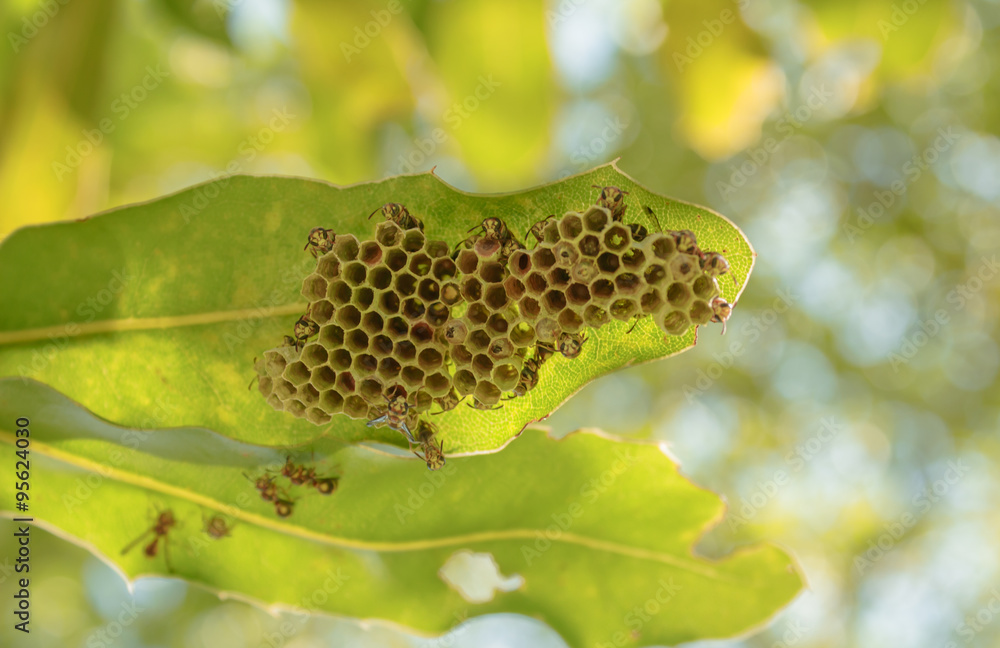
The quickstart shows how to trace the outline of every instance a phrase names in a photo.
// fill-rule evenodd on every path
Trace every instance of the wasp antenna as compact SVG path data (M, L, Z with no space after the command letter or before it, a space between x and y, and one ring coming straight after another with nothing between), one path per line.
M383 207L380 207L373 211L368 217L369 221L372 216L373 216L378 212L383 209L384 205Z
M480 228L482 228L482 224L478 224L472 227L473 228L468 229L466 233L468 233Z

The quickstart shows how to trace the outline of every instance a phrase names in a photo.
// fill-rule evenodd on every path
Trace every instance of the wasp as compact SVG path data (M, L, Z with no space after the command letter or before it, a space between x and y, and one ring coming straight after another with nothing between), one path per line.
M336 235L332 229L327 229L320 227L315 227L310 232L308 236L307 242L303 249L304 250L308 249L315 259L331 251L333 246Z
M149 558L154 558L158 555L159 541L163 538L164 557L169 571L170 567L167 533L176 525L176 520L171 510L167 509L159 514L154 524L142 534L130 543L122 550L121 554L125 555L141 541L145 539L150 533L154 534L152 541L144 547L144 554Z
M462 400L454 386L449 393L443 396L433 399L441 408L441 411L433 413L434 415L442 414L455 408Z
M574 334L563 332L560 336L558 342L558 350L563 356L569 359L573 359L579 356L583 345L587 339L584 334Z
M302 315L296 322L293 329L294 339L287 335L283 338L285 346L292 346L297 350L301 350L307 340L319 333L319 325L312 321L307 315Z
M618 222L623 222L625 213L627 206L624 201L624 197L628 192L623 191L617 187L611 186L602 187L598 185L591 186L601 190L596 204L609 210L613 221Z
M275 482L274 478L270 476L264 476L254 479L244 473L244 476L253 483L255 488L260 494L262 500L270 502L276 502L279 498L279 488Z
M307 469L304 465L297 465L293 463L290 456L288 456L284 465L281 470L281 474L289 479L293 485L312 484L315 480L316 473L314 468Z
M638 223L631 223L629 226L633 241L640 242L646 238L649 234L647 228ZM662 232L662 228L654 211L649 206L643 206L644 212L653 220L657 227L657 230Z
M478 410L485 411L491 411L503 408L501 404L498 403L492 406L485 403L474 397L473 396L472 402L468 403L468 406Z
M204 532L215 539L221 539L230 535L231 531L231 527L227 523L223 517L216 515L208 518L203 514Z
M383 398L387 401L385 412L376 418L368 421L367 426L372 427L384 423L392 429L402 432L407 438L410 443L416 443L407 423L407 418L411 405L407 402L405 394L397 391L396 395L391 398L383 394Z
M726 329L726 323L730 316L732 311L732 305L728 303L725 299L720 296L718 296L712 299L711 306L714 313L711 321L716 323L720 322L723 324L722 333L724 336Z
M289 500L280 499L275 502L275 512L280 517L287 517L292 514L294 507L294 502Z
M394 222L403 229L413 229L424 230L424 224L418 219L410 214L408 210L402 204L396 203L387 203L373 212L369 215L369 219L380 211L384 216L386 220Z
M525 237L527 240L527 236L533 236L539 244L543 239L543 231L547 223L551 220L557 217L553 214L533 224L529 230Z
M706 274L712 277L720 276L725 274L729 271L730 267L729 263L724 256L716 252L707 252L702 257L700 263L701 267Z
M513 389L513 398L525 396L530 391L536 387L538 382L538 371L542 362L533 358L529 358L524 360L517 385Z
M703 256L697 245L697 240L695 234L689 230L670 231L670 233L675 241L677 251L684 253L695 254L700 258Z
M514 251L525 248L516 238L507 226L500 218L490 217L483 220L481 224L469 229L470 233L478 229L482 231L474 233L459 245L468 248L472 247L481 240L496 242L500 247L500 255L502 259L507 259Z
M437 470L441 468L445 465L446 461L443 451L443 442L439 441L435 444L435 438L436 428L430 423L420 420L417 425L417 435L416 440L419 447L423 454L422 455L411 447L411 452L426 463L429 470Z

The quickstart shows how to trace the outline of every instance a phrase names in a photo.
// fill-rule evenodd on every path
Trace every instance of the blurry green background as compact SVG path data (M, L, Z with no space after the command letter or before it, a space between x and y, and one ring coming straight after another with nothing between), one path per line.
M714 207L743 228L758 251L757 267L723 337L709 328L694 349L676 358L619 372L587 387L548 420L557 435L590 425L628 436L665 440L689 477L728 499L730 514L702 545L709 556L764 538L778 542L798 556L809 586L770 626L754 637L697 646L930 646L1000 646L1000 392L997 387L1000 223L999 1L713 0L686 3L649 0L351 0L5 0L0 13L0 238L19 226L85 216L114 206L147 200L230 171L308 176L345 184L430 168L457 188L480 192L516 190L573 174L621 156L620 167L654 191ZM115 572L81 548L40 532L35 538L34 645L94 646L132 597ZM133 598L145 609L111 646L261 646L283 618L175 581L149 580L137 582ZM283 646L563 646L557 634L529 618L502 616L473 620L441 640L420 640L378 624L314 617ZM9 523L2 524L0 555L11 555ZM3 646L18 640L6 620L0 629Z

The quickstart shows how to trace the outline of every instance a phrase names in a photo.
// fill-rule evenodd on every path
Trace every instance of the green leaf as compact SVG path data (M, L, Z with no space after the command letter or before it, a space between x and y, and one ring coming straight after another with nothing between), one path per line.
M501 454L450 459L443 470L430 473L418 459L403 460L364 446L339 446L326 439L292 453L294 462L315 465L320 475L342 474L337 492L325 496L277 477L296 502L292 516L279 519L242 473L257 476L284 464L285 451L246 445L202 429L142 430L119 428L99 419L51 389L33 381L4 378L0 414L0 447L11 457L17 417L29 416L31 491L28 513L44 526L63 530L133 578L143 575L173 575L259 602L393 622L423 633L441 634L466 617L510 611L539 618L561 633L571 646L672 644L705 638L732 636L764 622L797 593L802 581L789 557L773 546L750 546L718 561L694 556L692 548L706 530L723 518L724 505L716 495L689 483L657 444L616 441L597 433L578 433L556 441L533 427ZM443 566L463 551L491 555L512 588L472 604L438 574ZM147 557L140 546L122 556L122 550L168 508L177 521L154 557ZM216 515L227 519L231 535L215 541L203 532L203 518ZM0 480L0 500L6 508L14 501L13 479Z
M347 442L373 438L401 445L402 435L338 415L325 429L275 410L247 386L254 375L253 359L278 344L307 306L300 292L302 280L317 263L303 248L310 228L321 225L368 240L374 233L370 213L386 202L402 202L425 223L428 238L456 243L487 216L500 216L519 236L545 215L583 210L598 197L593 185L614 185L630 192L626 221L647 218L639 206L651 206L664 229L693 229L703 249L724 251L733 269L720 281L725 299L735 302L749 275L754 253L742 233L725 218L707 209L660 197L642 188L611 164L559 182L515 194L471 195L455 190L430 173L341 188L317 181L291 178L232 176L149 202L119 209L82 221L21 229L0 245L0 275L20 278L0 285L0 375L27 376L49 384L103 417L125 425L143 427L203 426L237 440L274 445L304 444L323 432ZM538 387L525 397L507 401L499 411L483 412L463 405L435 419L447 453L496 450L531 423L545 417L587 382L618 368L675 354L695 344L695 331L666 339L647 317L630 335L628 322L614 322L592 333L579 358L570 360L557 355L541 368Z

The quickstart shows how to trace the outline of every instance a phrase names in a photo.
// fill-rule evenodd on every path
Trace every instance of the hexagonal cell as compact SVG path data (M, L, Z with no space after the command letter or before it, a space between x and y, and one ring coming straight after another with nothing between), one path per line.
M606 310L598 306L591 305L586 308L584 312L584 321L589 327L598 328L610 322L610 316Z
M297 400L290 400L285 403L285 410L298 418L304 418L305 412L305 405L301 402Z
M403 301L402 306L402 315L411 321L419 320L424 315L426 308L421 300L416 298L411 298Z
M366 401L361 396L355 395L347 397L344 402L343 413L352 418L357 419L368 419L369 407Z
M605 252L599 256L597 262L599 270L604 273L613 274L617 272L620 266L620 261L618 256L612 252Z
M378 369L378 360L370 354L365 353L355 356L352 365L352 373L358 378L363 378L371 375Z
M524 276L531 270L531 254L525 250L517 250L508 258L508 268L513 275L520 277Z
M492 383L484 380L478 383L474 392L474 397L482 403L489 406L497 404L500 400L502 393L498 387Z
M557 314L566 307L566 299L564 294L562 291L555 289L550 289L544 296L542 302L544 307L549 314Z
M258 383L258 388L261 394L266 398L272 393L273 389L273 382L270 378L266 377L261 377Z
M351 299L353 292L350 286L342 280L331 282L328 288L327 295L330 300L335 306L339 307L349 303Z
M431 372L441 367L444 361L443 356L438 350L429 347L422 350L417 357L417 364L426 372Z
M670 263L670 268L675 281L691 282L700 271L699 263L697 257L688 254L678 253Z
M495 284L488 287L484 296L483 301L487 307L495 311L503 308L507 305L508 301L507 293L503 285L497 285Z
M436 259L432 262L432 275L439 281L445 281L454 278L457 273L457 267L454 262L448 257Z
M306 410L305 418L315 425L323 425L329 422L333 418L321 409L321 407L311 407Z
M600 271L596 261L590 258L582 258L571 268L570 273L571 279L577 282L588 284L599 275Z
M479 268L478 276L486 283L498 283L502 282L505 276L505 269L501 264L494 261L486 261Z
M624 295L631 295L636 293L642 287L641 280L638 276L630 272L624 272L619 274L615 278L615 285L618 292Z
M623 252L621 256L622 265L626 268L633 270L640 268L645 264L646 260L645 254L639 248L632 247Z
M537 319L541 311L541 307L537 300L530 297L523 297L518 305L518 310L522 317L531 320Z
M457 345L459 346L453 347L452 358L456 364L456 366L464 366L471 365L473 354L469 349L462 345Z
M452 378L444 373L438 372L427 376L424 385L428 393L433 397L440 397L449 393L452 387Z
M450 311L448 307L441 302L433 302L427 309L425 320L433 327L441 327L450 317Z
M368 267L378 266L381 263L383 255L383 251L380 245L374 241L365 241L360 244L358 259Z
M418 283L417 293L420 298L426 302L433 302L438 300L440 295L440 286L436 280L429 278L425 278Z
M554 254L550 248L535 248L532 253L532 264L538 271L546 271L555 265L556 259Z
M477 384L477 380L471 371L462 369L456 372L453 379L453 384L456 389L463 397L473 393Z
M426 241L425 246L425 252L433 259L450 256L451 248L445 241Z
M287 366L283 374L284 378L297 387L308 381L311 373L305 364L301 361L297 361Z
M354 377L350 372L342 372L337 375L336 386L337 390L342 394L354 393L356 384Z
M471 275L475 273L478 267L479 258L475 251L470 249L464 249L459 252L456 262L459 271L466 275Z
M377 290L382 290L388 288L392 280L392 273L386 266L379 266L378 267L371 269L368 274L368 281L370 286Z
M498 240L493 238L488 238L484 236L478 239L472 248L480 259L489 259L495 256L500 251L500 244Z
M663 304L663 300L660 296L659 291L652 289L644 293L640 299L640 308L645 313L652 313L660 309Z
M362 352L367 350L369 341L368 335L360 329L355 329L347 332L345 339L345 348L354 354Z
M661 284L667 276L667 271L665 267L659 264L650 264L645 270L643 274L644 281L651 286L657 286Z
M501 313L497 313L492 315L487 322L487 329L491 332L493 336L506 334L507 331L510 325L508 319Z
M567 241L559 241L552 249L557 265L563 268L571 268L576 261L580 258L580 253L577 247L574 243Z
M578 243L578 247L580 254L586 257L596 257L601 250L600 239L594 235L585 235Z
M326 324L332 318L334 311L334 305L325 299L313 303L310 308L309 312L309 316L316 324L321 325Z
M404 232L400 245L403 250L409 253L418 252L424 247L425 238L422 232L417 229L411 229Z
M351 304L347 304L338 309L335 314L335 320L345 331L356 328L360 324L361 314L359 310Z
M491 341L487 349L488 355L495 361L499 361L504 360L512 356L514 351L514 347L510 340L504 337L500 337Z
M386 251L385 256L385 265L393 272L398 272L407 264L407 257L404 251L398 248L393 248Z
M482 351L488 348L491 339L489 333L484 330L475 330L469 334L466 345L469 350L476 351Z
M484 380L489 379L494 366L493 362L486 354L479 354L474 357L472 363L472 369L475 376L480 380Z
M332 254L328 254L320 258L315 272L329 280L331 280L338 277L340 272L340 261Z
M534 341L535 335L534 328L528 322L520 322L511 329L509 337L513 345L519 348L530 346Z
M528 292L534 295L542 295L548 286L546 278L540 272L534 272L527 277L526 284Z
M281 379L282 380L275 381L274 392L282 401L289 399L296 391L295 386L287 380Z
M476 326L482 325L486 323L490 315L489 311L482 303L472 303L469 307L466 313L467 320Z
M369 347L371 351L376 357L381 358L391 355L393 350L393 343L386 335L375 335L370 341Z
M306 383L299 387L296 394L298 398L305 406L309 407L317 405L319 401L319 393L317 389L309 383Z
M663 329L670 335L681 335L686 332L690 325L688 318L682 311L672 311L665 316L662 322Z
M710 301L714 297L718 295L720 291L717 281L715 278L706 274L702 274L695 279L692 285L693 292L697 297L706 301Z
M397 362L394 358L388 357L380 360L377 372L380 377L384 380L392 380L398 376L402 368L399 362Z
M359 247L358 239L350 234L342 234L335 237L332 251L338 260L342 262L351 261L357 258Z
M556 267L551 270L548 274L548 280L550 285L554 287L562 288L570 284L571 277L569 272L566 268Z
M568 309L561 312L558 318L559 324L563 331L570 333L577 333L583 327L584 323L582 318L578 313L573 310Z
M599 279L591 284L590 289L591 296L593 300L603 303L607 303L615 294L615 286L613 282L607 279Z
M370 287L364 286L355 289L353 294L351 303L361 311L369 310L374 300L374 292Z
M344 280L351 286L356 287L365 283L367 276L367 271L365 265L358 261L355 261L344 264L342 276Z
M320 343L310 343L304 347L301 357L301 361L310 369L326 363L328 356L327 350Z
M319 407L329 414L335 414L341 412L343 408L344 402L344 397L334 389L328 389L320 395Z
M402 340L395 344L395 350L394 357L401 362L407 362L416 357L416 348L414 344L408 340Z
M461 298L461 292L457 283L449 282L442 285L441 290L441 298L442 302L449 306L456 304Z
M409 272L419 277L426 275L430 272L432 265L432 259L426 253L417 253L410 258L409 267L408 266Z
M376 225L375 232L375 237L379 244L386 248L396 246L402 236L403 230L397 224L391 221L382 221Z
M398 313L400 306L400 300L397 294L392 291L386 291L379 296L378 303L378 309L382 314L387 315Z
M631 299L622 298L614 301L611 305L609 310L612 317L624 321L632 317L638 310L636 302Z
M542 318L537 323L535 327L535 332L538 339L543 342L551 342L555 340L560 332L559 326L555 319L547 318Z
M375 403L382 402L383 386L375 376L362 381L359 386L358 391L368 402Z
M566 289L566 297L567 303L573 306L581 306L589 302L591 297L590 292L587 286L580 283L573 283Z
M425 322L417 322L410 330L409 338L414 344L419 345L425 344L433 340L434 334L432 327Z
M443 334L446 341L452 344L457 345L462 344L468 335L468 329L465 323L457 319L452 319L445 325Z
M383 328L384 322L383 318L376 312L366 312L362 318L361 325L361 329L365 331L369 336L373 336L381 332Z
M345 371L350 368L353 360L351 352L346 349L341 348L331 352L329 360L330 366L339 371Z
M464 279L461 285L461 294L467 301L471 302L478 301L482 295L482 283L476 278L471 276Z
M311 302L325 298L328 284L327 280L318 274L314 273L306 277L303 283L301 293L306 300Z
M688 305L692 297L692 293L691 289L687 284L679 282L675 282L668 287L666 293L666 299L669 304L676 309L682 309Z
M270 350L264 353L264 363L267 373L272 376L281 374L287 363L287 359L281 351L275 350Z
M628 247L631 242L630 232L628 228L619 223L615 223L605 232L603 237L604 245L607 249L614 251L619 251Z
M511 391L518 383L520 376L520 372L516 365L509 364L504 364L494 368L492 375L492 381L500 391Z
M421 386L424 380L424 373L420 368L412 366L407 366L402 368L401 377L402 381L408 386L412 388L416 388Z
M714 314L712 307L709 303L699 299L696 299L692 304L689 311L689 315L692 323L702 325L710 322Z
M417 278L410 274L406 273L397 275L394 286L396 292L401 296L411 296L416 290L417 282Z
M602 232L610 220L607 211L602 208L594 206L588 209L583 218L583 223L586 229L595 232Z
M663 261L670 261L676 252L676 244L673 238L663 234L658 233L649 237L643 242L644 246L651 251L653 256Z
M268 404L270 405L275 409L281 411L284 409L284 405L280 398L276 394L272 393L267 399Z
M560 234L557 220L549 220L542 230L542 243L549 245L553 245L560 240Z

